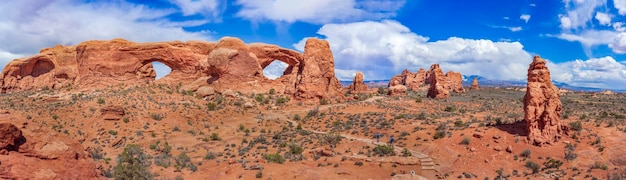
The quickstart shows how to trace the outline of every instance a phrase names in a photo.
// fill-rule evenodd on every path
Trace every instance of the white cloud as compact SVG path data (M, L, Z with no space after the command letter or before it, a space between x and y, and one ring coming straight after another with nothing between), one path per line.
M554 64L551 66L549 65L553 79L560 82L564 82L574 86L591 87L610 89L626 89L626 66L623 64L618 62L610 56L599 58L595 58L587 60L581 60L579 59L562 63Z
M322 24L336 22L350 22L362 20L382 19L392 17L396 15L396 11L404 5L404 0L367 0L363 1L349 0L301 0L297 1L291 0L238 0L237 4L243 8L236 14L241 17L253 20L268 20L292 23L298 21L318 24Z
M614 7L619 11L617 12L621 15L626 15L626 0L613 0L614 4Z
M567 12L561 15L560 16L561 27L564 29L570 29L585 28L588 22L592 20L596 11L596 8L600 7L606 4L606 0L576 0L575 3L570 3L570 1L564 1Z
M506 16L502 18L505 20L509 20L510 18Z
M522 27L518 27L520 26L516 27L509 27L508 29L513 32L515 32L523 30Z
M198 14L209 15L213 17L218 17L221 13L221 9L219 9L219 8L221 4L218 0L170 0L170 2L176 5L181 9L184 16L186 16Z
M568 41L576 42L580 42L583 46L588 47L594 46L595 45L606 44L611 43L617 34L616 32L607 30L587 30L577 34L571 33L563 33L558 35L557 37Z
M613 51L613 52L621 54L626 54L626 33L624 33L622 32L615 36L615 39L609 45L609 46Z
M520 17L520 19L525 21L527 24L528 22L531 17L531 15L526 14L522 14Z
M133 4L122 1L100 2L83 3L82 1L62 0L51 0L47 1L33 0L25 0L23 1L9 1L0 3L0 10L3 14L0 18L0 52L23 55L34 54L43 48L50 47L56 44L75 45L83 41L96 39L107 40L115 38L124 38L129 40L142 42L199 39L211 40L209 33L199 32L188 32L182 29L181 25L191 25L200 23L193 21L171 21L165 17L178 12L172 9L156 9L141 5ZM0 62L11 61L5 56L1 56Z
M560 23L561 23L560 27L564 29L568 29L572 27L572 23L569 17L563 16L561 17L560 18Z
M0 49L0 68L4 68L9 62L15 59L21 58L26 56L22 54L16 54L9 52L4 51Z
M274 61L264 69L263 68L263 73L267 78L272 79L276 79L282 76L285 70L288 66L288 64L281 61L275 60L277 61Z
M528 64L532 59L531 55L523 50L523 46L518 42L494 42L490 40L483 40L465 39L456 37L432 42L428 38L415 34L403 25L395 21L385 20L379 22L369 21L344 24L326 24L318 31L331 45L335 59L336 69L349 72L362 71L367 79L387 79L398 73L403 69L408 68L414 71L420 68L427 68L434 63L439 63L445 71L452 70L461 72L465 74L475 74L494 79L524 79ZM302 51L305 38L293 46ZM343 77L349 79L353 77Z
M611 16L609 14L600 12L597 12L595 16L595 19L602 25L610 25L611 23Z

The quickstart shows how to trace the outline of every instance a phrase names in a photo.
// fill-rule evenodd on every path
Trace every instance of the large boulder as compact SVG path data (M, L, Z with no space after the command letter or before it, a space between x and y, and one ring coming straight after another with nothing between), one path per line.
M524 97L524 107L526 127L528 132L528 139L530 143L540 146L546 144L551 144L558 141L564 132L562 128L560 117L561 117L562 105L560 99L559 89L551 82L550 72L546 65L546 61L539 56L535 56L528 69L526 93Z
M0 123L0 150L6 150L4 149L10 150L15 149L15 146L21 141L23 137L22 135L22 131L20 130L14 125L10 123Z
M430 86L427 95L427 97L439 99L449 98L450 96L450 92L448 87L446 83L447 79L442 70L440 69L439 64L433 64L430 69L430 73L429 78Z
M3 145L8 141L13 141L11 147L5 146L0 151L5 153L0 156L0 179L102 179L98 164L90 157L81 144L68 138L67 136L58 134L46 127L31 125L27 125L25 120L15 118L7 114L0 114L0 134ZM18 127L12 124L23 124ZM22 133L18 137L18 132Z
M238 38L225 37L216 42L192 41L185 42L175 41L170 42L138 43L117 39L106 41L87 41L74 46L57 46L41 50L39 54L31 57L17 59L7 64L0 75L1 93L46 88L62 88L70 84L81 89L94 89L123 84L132 85L154 81L167 84L185 84L184 90L194 91L203 86L209 86L219 93L229 89L244 93L264 93L273 88L277 93L289 95L297 99L314 99L334 97L342 98L341 87L334 73L334 62L328 41L316 39L307 40L304 54L277 46L259 43L246 44ZM263 75L262 70L277 60L287 63L288 67L282 76L274 80L269 79ZM160 62L171 68L171 73L158 80L151 62Z

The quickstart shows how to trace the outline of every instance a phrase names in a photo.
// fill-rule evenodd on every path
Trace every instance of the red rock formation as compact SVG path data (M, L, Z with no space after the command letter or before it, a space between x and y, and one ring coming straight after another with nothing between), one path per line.
M75 46L58 46L41 50L36 56L11 61L0 74L0 84L3 93L44 88L61 88L70 84L80 88L99 88L121 84L134 84L154 81L156 74L151 63L160 62L171 68L170 74L158 80L159 83L181 83L186 85L185 89L194 91L203 86L210 86L217 92L232 90L244 93L262 93L274 88L277 93L287 94L298 99L341 97L339 81L334 77L334 60L327 41L315 39L307 40L304 54L277 46L257 43L248 45L236 38L225 37L216 42L191 41L179 42L136 43L120 39L108 41L87 41ZM262 70L275 60L289 64L282 77L271 81L262 74Z
M403 85L394 85L396 86L389 87L389 90L388 95L393 96L401 96L406 95L407 87Z
M407 87L409 89L414 91L418 91L419 90L421 86L425 84L425 75L426 73L424 69L420 69L417 73L411 73L408 69L404 69L402 73L391 78L389 82L388 87L390 87L398 85L403 85Z
M471 85L471 88L469 89L473 90L477 90L479 89L478 82L477 78L475 77L474 76L473 81Z
M4 138L9 137L14 140L13 145L2 147L3 155L0 155L0 179L96 179L100 178L100 172L98 169L98 165L88 154L79 143L71 140L66 136L58 134L49 130L48 128L31 126L26 127L26 121L17 119L8 114L0 114L0 125L2 140L9 140ZM21 127L17 127L12 124L25 124ZM21 134L18 138L14 138L16 134Z
M429 77L430 87L427 94L427 97L441 99L450 97L450 94L448 86L446 86L446 83L447 79L444 74L442 70L439 68L439 64L433 64L430 69L430 73Z
M457 93L461 93L465 92L465 90L462 85L462 77L461 73L450 71L446 73L447 84L446 85L450 91Z
M322 98L327 99L342 96L341 89L341 85L335 76L334 71L334 59L328 42L314 38L311 38L306 40L304 58L300 68L302 72L299 76L300 78L296 85L297 91L295 95L297 99L320 99Z
M14 125L10 123L0 123L0 151L2 150L9 149L13 149L16 144L22 139L22 132Z
M535 56L528 70L528 80L526 93L524 97L524 107L526 126L528 133L528 138L529 142L536 145L551 144L559 140L563 131L560 120L562 107L558 88L552 84L549 71L546 65L546 61L539 56Z
M354 93L363 92L367 91L368 89L367 85L364 84L364 80L363 75L361 72L357 72L352 83L349 87L348 89L352 92Z

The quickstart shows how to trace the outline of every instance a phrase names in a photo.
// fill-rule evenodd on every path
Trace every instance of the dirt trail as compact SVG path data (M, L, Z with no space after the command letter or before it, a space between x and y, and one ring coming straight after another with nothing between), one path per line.
M433 159L428 155L424 153L415 150L407 147L406 149L411 153L411 155L419 159L421 172L430 171L434 171L436 172L439 170ZM299 110L284 110L279 112L275 112L269 113L270 119L277 119L292 124L293 126L297 126L300 124L298 122L290 119L288 115L290 114L310 111L312 109L301 109ZM369 144L382 145L386 145L387 143L374 141L374 139L357 137L345 134L341 134L342 137L351 140L359 141L364 142ZM317 107L320 111L329 109L334 107L343 106L347 105L347 103L339 103L337 104L324 105ZM385 99L381 96L376 96L363 101L361 102L373 102L380 99ZM405 147L401 147L393 144L395 153L400 154ZM318 134L326 134L326 132L302 128L305 130ZM429 172L428 174L434 174L433 172Z

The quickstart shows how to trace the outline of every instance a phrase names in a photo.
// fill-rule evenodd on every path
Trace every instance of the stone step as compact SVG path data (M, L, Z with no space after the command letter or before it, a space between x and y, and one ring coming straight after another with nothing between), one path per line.
M419 159L420 162L433 162L433 159L429 158L425 158L427 159Z
M422 168L420 169L425 170L436 170L435 166L422 166Z
M424 162L420 164L423 166L435 166L435 163L433 162Z

